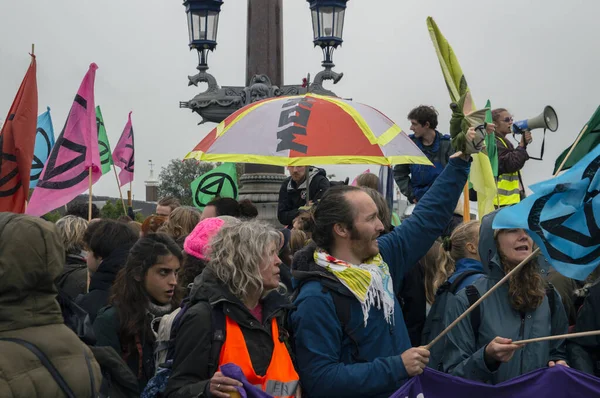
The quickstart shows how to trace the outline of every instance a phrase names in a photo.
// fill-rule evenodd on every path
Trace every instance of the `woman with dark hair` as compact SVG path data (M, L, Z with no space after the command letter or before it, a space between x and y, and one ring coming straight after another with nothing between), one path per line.
M218 217L221 216L230 216L241 219L247 220L256 218L258 214L258 210L251 201L246 199L238 202L237 200L230 198L217 198L207 204L202 213L201 219Z
M565 339L546 341L524 345L514 344L513 341L565 334L568 328L566 313L557 292L542 279L537 260L533 258L483 302L461 322L448 333L443 362L443 370L456 376L491 384L496 384L546 366L567 365ZM482 219L480 231L479 254L487 274L472 283L481 297L501 279L529 256L533 250L533 241L523 229L508 229L492 230L494 212ZM462 289L446 307L445 325L450 324L469 307L468 289ZM478 315L477 323L472 319L476 310Z
M93 326L98 346L111 346L121 355L138 379L141 392L155 371L154 354L155 331L151 328L154 320L172 312L179 306L182 295L177 283L177 275L182 259L181 251L176 243L165 234L157 233L142 238L132 247L124 269L120 271L114 284L109 306L100 310Z

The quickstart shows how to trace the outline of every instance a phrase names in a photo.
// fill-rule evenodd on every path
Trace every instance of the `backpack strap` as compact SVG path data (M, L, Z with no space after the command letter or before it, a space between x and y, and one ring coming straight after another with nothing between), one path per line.
M209 354L208 366L209 374L214 374L218 369L221 350L225 341L226 333L226 324L225 315L223 311L223 307L220 303L211 307L211 346ZM210 306L210 303L206 302L206 304Z
M332 297L336 313L344 334L350 339L354 347L353 357L356 362L367 362L358 356L359 348L358 342L351 330L349 326L351 318L351 304L353 299L329 287L323 286L322 293L329 293Z
M546 291L546 295L548 298L549 305L550 309L551 319L553 318L555 311L556 300L554 292L555 291L554 287L551 283L547 283Z
M480 324L481 324L481 313L479 305L471 312L470 316L471 324L475 339L475 343L478 341ZM469 302L469 308L478 300L479 300L480 296L479 292L476 287L472 285L469 285L465 288L466 292L467 298Z
M452 294L456 294L457 289L461 285L464 280L473 275L480 274L482 274L482 272L477 270L467 270L465 271L460 273L455 279L449 286L448 289Z
M76 398L76 396L66 382L62 376L55 367L46 355L35 345L27 341L21 339L15 338L0 338L0 341L6 341L15 343L20 345L32 352L39 359L42 364L48 371L60 388L65 394L69 398ZM86 360L88 363L89 368L89 360L86 354ZM94 392L92 389L92 395ZM93 387L93 380L92 385Z

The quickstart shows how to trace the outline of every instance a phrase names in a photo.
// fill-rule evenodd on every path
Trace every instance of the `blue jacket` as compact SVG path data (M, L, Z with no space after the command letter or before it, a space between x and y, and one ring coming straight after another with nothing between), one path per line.
M294 302L296 309L290 313L290 322L294 337L297 368L302 382L303 395L310 397L388 397L406 381L407 374L400 355L411 346L399 303L396 298L393 326L386 322L382 311L372 306L367 324L363 326L363 316L360 304L338 280L313 262L312 256L314 247L296 253L294 260L294 277L299 283L299 291ZM400 289L403 276L427 251L446 226L465 184L470 164L461 159L452 159L431 189L426 193L409 218L391 232L378 238L380 253L389 266L396 295ZM334 290L341 294L351 297L350 320L344 329L341 325L332 296L328 290ZM345 330L352 331L353 340L346 334Z
M418 202L442 172L448 162L449 158L453 151L449 135L444 135L436 130L436 138L430 147L423 145L422 140L417 138L412 134L409 136L412 140L427 157L433 163L433 167L428 165L412 165L406 164L396 165L393 170L395 180L403 195L407 197L410 203L414 203L415 198Z
M461 282L459 286L457 287L456 292L460 291L467 286L472 285L474 282L485 274L482 263L476 260L467 258L462 258L464 259L459 259L456 263L456 268L454 273L448 278L451 284L462 272L472 270L481 272L481 274L476 274L469 276Z

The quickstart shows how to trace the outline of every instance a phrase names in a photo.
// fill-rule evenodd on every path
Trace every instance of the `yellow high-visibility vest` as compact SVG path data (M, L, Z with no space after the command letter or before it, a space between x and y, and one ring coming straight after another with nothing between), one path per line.
M519 179L519 173L518 172L500 174L498 177L497 188L497 194L494 198L494 206L506 206L515 204L520 202L521 198L520 194ZM507 149L508 147L503 138L497 137Z

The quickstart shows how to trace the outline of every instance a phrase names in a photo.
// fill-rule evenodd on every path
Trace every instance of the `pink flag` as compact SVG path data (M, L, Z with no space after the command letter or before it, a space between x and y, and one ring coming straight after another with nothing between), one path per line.
M61 206L66 204L78 195L86 191L89 186L89 170L91 170L91 183L95 183L102 175L98 146L94 97L94 83L97 65L91 63L76 95L64 128L54 146L32 195L26 213L35 216L41 216Z
M351 186L356 186L357 184L357 182L358 176L352 181ZM363 173L360 174L363 174L370 173L370 169L365 170Z
M112 154L113 160L115 165L122 169L119 174L120 187L134 180L134 138L131 117L131 111L128 116L128 120L119 141Z

